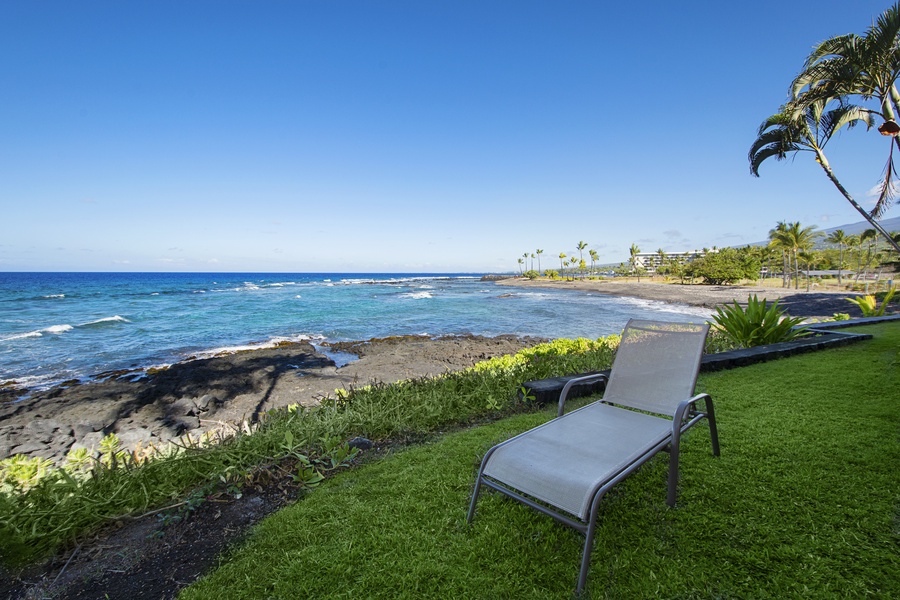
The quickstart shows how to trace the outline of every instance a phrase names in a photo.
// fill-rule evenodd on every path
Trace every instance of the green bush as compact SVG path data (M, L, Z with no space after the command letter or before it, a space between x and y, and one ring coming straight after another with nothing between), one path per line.
M883 299L881 305L879 306L875 295L868 295L860 297L849 297L845 299L859 307L862 312L864 317L876 317L883 316L888 305L896 292L897 287L892 287L889 291L883 294Z
M804 320L799 317L787 317L778 307L778 301L769 306L764 298L761 302L755 295L748 297L747 308L743 308L735 301L732 306L726 305L715 308L717 313L713 318L715 327L740 347L746 348L792 340L806 331L807 327L796 327Z

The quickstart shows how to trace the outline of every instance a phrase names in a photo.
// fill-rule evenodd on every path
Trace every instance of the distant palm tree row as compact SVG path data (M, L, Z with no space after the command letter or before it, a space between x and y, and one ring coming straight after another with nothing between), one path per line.
M877 230L870 228L857 235L847 235L841 228L832 232L826 237L814 226L804 226L800 223L779 221L768 233L769 245L735 248L705 248L692 258L681 253L669 255L661 248L656 251L658 258L654 274L668 277L687 278L710 282L730 282L767 276L780 271L783 286L799 288L801 275L805 275L807 289L811 287L813 269L833 271L839 285L844 285L844 274L854 274L854 285L862 278L867 282L871 273L876 272L880 275L890 266L895 272L900 260L900 253L894 252L895 244L900 241L900 233L887 234L892 243L886 246L879 238ZM599 256L596 250L589 249L590 268L583 257L588 244L580 240L576 246L578 256L568 256L564 251L559 254L560 268L543 271L540 260L544 249L524 253L518 260L521 275L532 278L544 275L553 278L559 276L570 277L594 275ZM622 263L614 271L620 275L636 275L639 279L647 272L640 258L641 251L637 244L630 244L628 264ZM829 247L816 249L819 241L824 241Z

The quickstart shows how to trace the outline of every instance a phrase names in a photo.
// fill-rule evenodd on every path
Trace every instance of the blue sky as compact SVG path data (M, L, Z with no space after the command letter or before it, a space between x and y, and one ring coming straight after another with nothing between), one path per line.
M165 2L4 2L0 8L0 270L461 272L514 270L521 254L543 248L543 267L584 240L606 262L624 261L633 242L649 252L757 242L781 219L828 227L861 220L807 155L792 162L763 164L759 180L750 176L746 156L760 122L786 101L788 85L815 43L833 35L863 31L890 3L800 0L651 2L643 3L491 1L216 1ZM888 141L858 128L833 141L829 159L846 186L864 205L884 166Z

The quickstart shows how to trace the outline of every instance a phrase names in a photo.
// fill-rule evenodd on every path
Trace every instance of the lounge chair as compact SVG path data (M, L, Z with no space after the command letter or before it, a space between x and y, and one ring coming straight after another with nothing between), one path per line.
M674 508L677 489L680 436L705 417L709 423L713 455L720 455L712 398L707 394L693 395L701 358L709 325L630 320L626 326L601 400L564 415L565 399L572 385L602 380L606 375L590 375L570 380L561 392L557 418L492 447L485 455L478 473L467 518L471 524L482 485L495 489L585 534L586 538L576 592L581 594L586 582L600 501L609 490L662 450L670 451L667 503ZM705 411L699 411L697 404L705 400Z

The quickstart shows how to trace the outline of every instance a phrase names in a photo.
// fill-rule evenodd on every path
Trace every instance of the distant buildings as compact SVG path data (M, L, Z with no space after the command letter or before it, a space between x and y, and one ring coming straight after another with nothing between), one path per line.
M658 267L662 266L674 260L685 264L703 256L710 251L695 250L683 252L666 252L662 254L656 252L650 253L639 253L635 255L635 266L644 269L647 274L655 274ZM714 248L713 252L718 251Z

